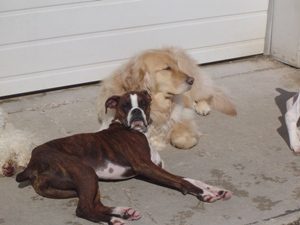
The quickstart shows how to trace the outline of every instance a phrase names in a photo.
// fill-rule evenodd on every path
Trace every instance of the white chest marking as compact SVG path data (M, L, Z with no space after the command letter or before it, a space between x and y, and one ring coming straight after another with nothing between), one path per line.
M127 172L130 168L129 167L125 167L114 164L110 162L103 167L100 167L95 170L97 171L95 171L98 177L98 178L102 179L111 180L119 179L123 179L130 178L123 175Z

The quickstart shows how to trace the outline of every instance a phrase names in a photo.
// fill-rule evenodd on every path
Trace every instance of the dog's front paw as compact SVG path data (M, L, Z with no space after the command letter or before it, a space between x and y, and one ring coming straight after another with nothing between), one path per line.
M194 102L193 106L196 112L201 115L204 116L208 115L210 113L211 109L210 105L205 101L204 100L202 101Z
M230 191L226 190L213 186L207 184L201 181L189 178L184 178L184 180L188 182L194 186L198 188L199 191L197 192L194 191L194 195L196 195L199 200L210 203L214 202L218 200L227 200L231 198L232 194Z
M218 200L227 200L231 198L232 197L232 193L229 191L225 190L221 190L216 193L210 192L212 193L206 193L202 195L198 196L198 199L205 202L210 203L212 203Z

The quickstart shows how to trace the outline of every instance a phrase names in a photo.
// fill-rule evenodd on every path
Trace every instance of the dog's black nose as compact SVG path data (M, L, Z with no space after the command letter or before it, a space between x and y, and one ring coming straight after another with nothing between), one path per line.
M189 77L186 79L186 83L189 83L187 84L192 85L194 82L194 78L193 77Z

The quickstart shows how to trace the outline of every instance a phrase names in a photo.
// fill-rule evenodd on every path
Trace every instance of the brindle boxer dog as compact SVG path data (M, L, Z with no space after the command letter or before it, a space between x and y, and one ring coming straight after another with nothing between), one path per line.
M228 199L232 196L230 192L204 183L200 181L171 174L162 168L162 162L157 152L150 148L146 136L142 133L147 131L147 127L150 122L150 108L151 96L145 91L140 92L131 92L127 93L122 96L113 96L108 99L105 104L106 109L111 108L116 109L116 114L108 129L93 133L79 134L64 138L54 140L41 145L37 147L33 150L31 158L27 168L16 177L17 182L29 180L37 193L45 197L54 198L65 198L78 197L79 201L76 211L76 215L91 221L97 222L101 221L106 222L112 225L122 225L126 223L121 219L136 220L141 217L139 212L129 207L108 207L103 205L100 200L100 195L98 184L98 179L114 180L127 179L139 175L144 177L152 182L178 190L185 194L190 194L205 202L213 202L220 199Z

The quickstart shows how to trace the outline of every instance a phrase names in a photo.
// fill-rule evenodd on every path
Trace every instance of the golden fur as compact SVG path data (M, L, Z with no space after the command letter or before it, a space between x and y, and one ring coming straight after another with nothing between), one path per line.
M159 49L148 50L134 57L118 69L108 78L101 83L100 92L97 104L99 121L102 122L103 128L109 123L114 112L112 110L105 115L104 103L109 96L116 95L120 95L127 91L136 90L148 90L153 100L151 107L151 117L153 121L151 128L147 134L151 145L157 149L163 148L168 142L178 148L187 149L192 147L197 144L199 136L193 117L193 111L206 116L209 112L211 107L228 115L236 115L235 107L231 100L226 96L222 90L214 85L212 81L202 74L200 68L194 60L181 49L177 48L163 48ZM190 77L194 77L194 83L191 87L186 80Z

